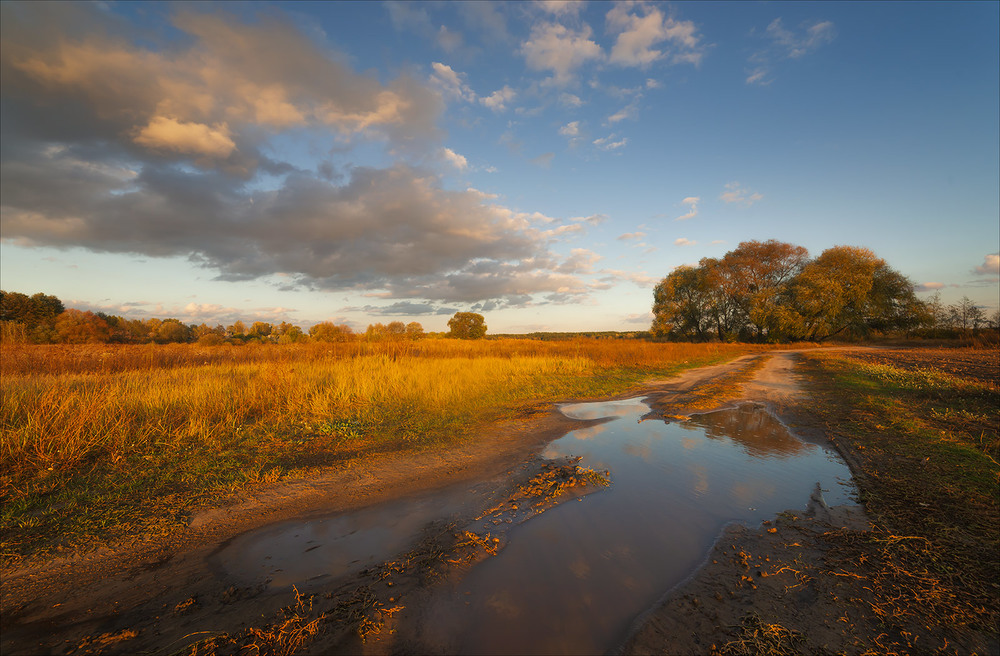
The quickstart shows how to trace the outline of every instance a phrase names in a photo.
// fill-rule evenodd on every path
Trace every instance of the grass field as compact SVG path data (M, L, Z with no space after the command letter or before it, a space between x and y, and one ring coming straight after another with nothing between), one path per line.
M557 399L603 396L620 392L645 379L673 374L683 369L715 363L766 347L717 344L658 344L638 341L578 340L564 342L427 340L416 342L200 347L189 345L96 346L4 346L0 352L3 375L0 409L0 528L3 534L2 557L7 564L32 554L114 538L136 531L169 531L182 524L191 511L246 487L298 475L311 469L390 450L440 448L469 439L486 423L521 416Z
M861 498L876 527L870 532L835 531L827 535L833 546L828 556L828 567L861 582L871 612L880 624L871 632L880 637L869 646L872 653L967 653L973 648L963 632L979 632L995 639L1000 613L1000 380L1000 351L902 350L859 353L810 353L805 366L826 383L818 390L817 411L826 418L827 432L855 457Z

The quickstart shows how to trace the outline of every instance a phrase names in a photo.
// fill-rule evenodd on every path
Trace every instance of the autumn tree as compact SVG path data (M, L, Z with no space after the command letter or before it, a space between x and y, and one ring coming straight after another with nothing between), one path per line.
M484 318L481 314L469 312L458 312L448 321L449 331L448 336L453 338L464 339L480 339L485 336L487 329Z
M67 309L58 315L55 321L55 329L61 342L68 344L105 343L109 341L110 335L109 327L106 321L91 311L82 311L75 309Z
M695 267L678 267L654 288L652 332L656 335L685 339L705 340L714 337L721 340L773 341L795 339L821 340L840 335L912 328L927 320L927 307L915 297L912 283L866 248L839 246L826 250L816 260L809 260L805 248L770 240L745 242L719 259L705 258Z
M417 340L424 337L424 330L422 326L419 322L410 322L405 326L406 337L411 340Z
M667 336L703 340L707 338L707 331L711 325L711 315L712 298L708 269L702 266L698 267L683 266L677 268L654 287L654 300L653 309L654 319L651 329L654 335L662 337Z
M316 324L309 329L309 334L315 341L334 342L343 342L353 340L353 332L351 328L344 324L336 325L331 322L321 322Z
M0 321L7 321L22 324L30 341L37 343L48 343L58 340L58 335L55 329L56 318L65 310L63 303L55 296L39 293L29 296L16 292L6 292L0 291Z
M807 264L792 283L792 301L796 314L797 333L800 338L819 341L847 333L866 334L872 330L885 330L909 327L914 319L914 312L919 306L910 281L892 269L869 249L849 246L835 246L823 252L818 258Z
M173 318L168 318L159 323L153 338L157 343L182 343L191 341L193 336L191 328L178 320Z

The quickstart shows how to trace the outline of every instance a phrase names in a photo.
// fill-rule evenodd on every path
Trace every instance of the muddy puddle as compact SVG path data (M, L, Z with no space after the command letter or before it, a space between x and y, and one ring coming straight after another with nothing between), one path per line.
M571 418L605 422L580 428L549 444L544 458L583 457L579 465L610 473L612 485L527 518L497 525L497 519L468 520L467 530L503 536L500 553L475 565L462 578L435 586L397 616L395 644L407 651L474 654L602 653L618 646L637 617L697 570L725 526L734 521L753 526L787 509L804 509L818 486L829 506L854 503L849 470L834 452L796 438L762 407L752 405L701 415L684 422L641 421L650 408L638 399L562 406L561 411ZM406 548L429 522L475 516L476 500L465 491L455 489L340 516L277 525L239 537L216 555L217 563L231 575L276 586L341 577L387 559Z

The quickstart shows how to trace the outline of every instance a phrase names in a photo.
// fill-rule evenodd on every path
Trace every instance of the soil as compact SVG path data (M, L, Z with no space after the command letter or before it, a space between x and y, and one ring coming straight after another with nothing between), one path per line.
M586 424L562 416L554 406L549 411L491 427L475 442L441 452L407 453L351 462L308 479L275 484L192 518L184 532L158 540L136 539L55 560L29 562L3 576L0 599L3 622L0 650L3 654L76 653L195 653L237 653L241 646L256 645L258 653L357 653L406 653L406 646L392 641L393 613L401 606L419 604L429 586L443 578L456 577L503 546L504 537L464 534L447 524L419 537L408 551L384 565L293 593L245 584L213 566L212 555L243 533L288 519L318 517L453 488L468 496L467 516L493 517L500 526L526 520L524 498L548 494L540 505L558 502L554 495L585 477L574 474L573 463L548 463L537 456L547 442ZM805 512L787 512L761 527L727 527L701 569L636 622L630 638L617 649L624 653L704 654L716 650L731 653L754 653L765 641L794 646L805 634L816 649L852 652L855 632L871 631L854 611L867 595L861 584L847 577L821 576L829 543L819 539L823 532L865 530L868 523L859 507L827 508L820 494ZM645 394L652 400L650 418L681 416L698 388L735 374L759 357L768 357L767 363L725 401L749 400L764 404L803 439L825 443L825 435L807 412L804 382L795 371L795 352L772 352L771 356L748 356L723 365L689 371L681 376L622 394L620 398ZM596 488L572 489L565 499ZM545 476L555 476L563 483L548 485ZM760 618L781 617L781 623L769 624Z

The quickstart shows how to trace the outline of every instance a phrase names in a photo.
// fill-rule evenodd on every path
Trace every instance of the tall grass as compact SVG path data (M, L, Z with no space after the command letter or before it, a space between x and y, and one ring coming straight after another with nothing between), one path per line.
M516 416L541 401L617 393L642 379L729 358L752 349L737 345L660 344L587 340L553 343L522 340L467 342L430 340L421 342L327 344L201 348L193 346L4 346L0 353L3 375L0 408L0 514L7 557L25 553L54 541L108 536L211 500L252 483L279 478L291 472L387 450L433 448L470 438L483 423Z

